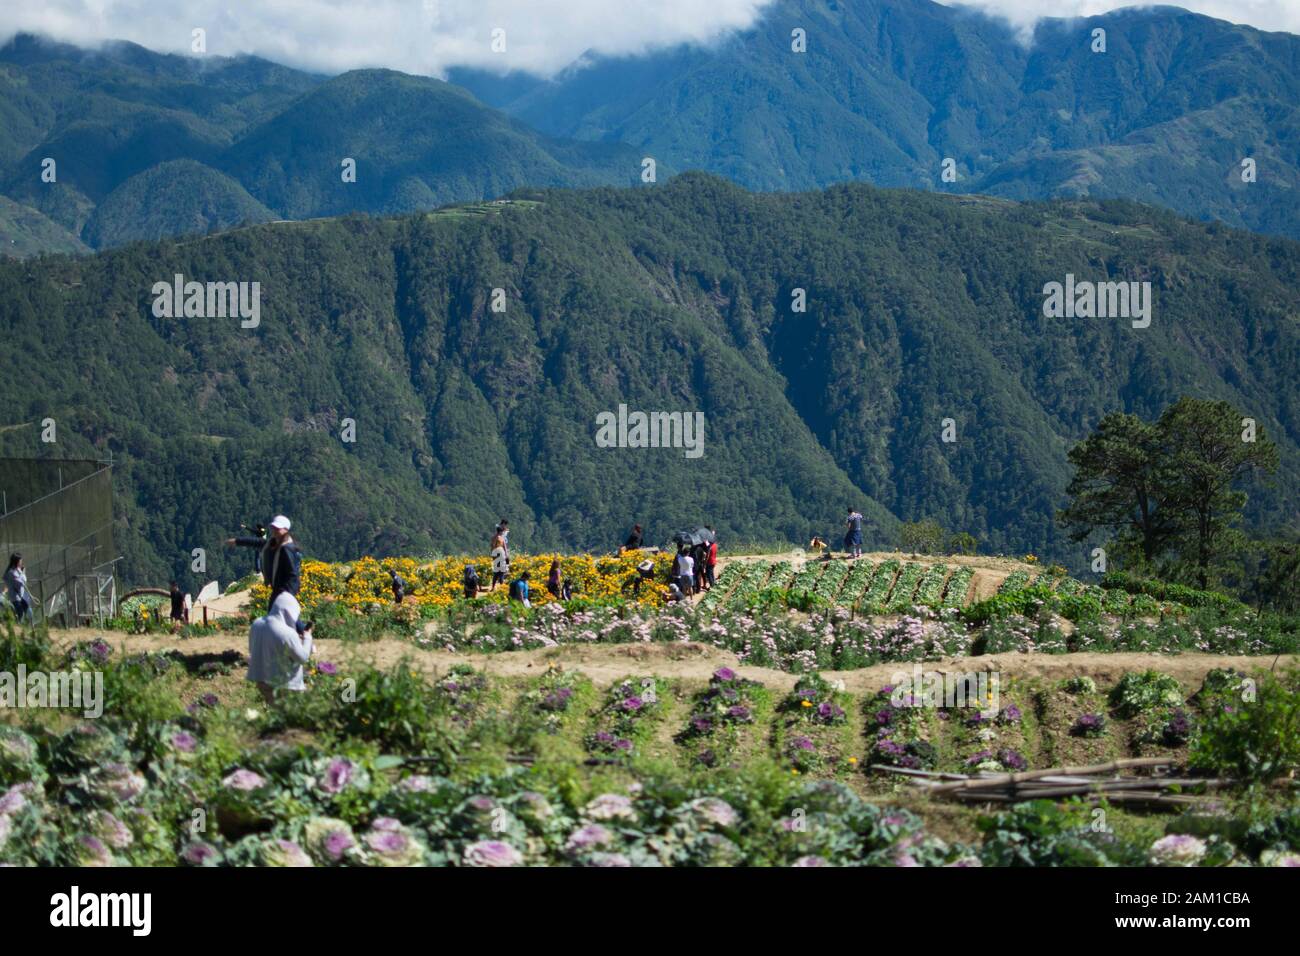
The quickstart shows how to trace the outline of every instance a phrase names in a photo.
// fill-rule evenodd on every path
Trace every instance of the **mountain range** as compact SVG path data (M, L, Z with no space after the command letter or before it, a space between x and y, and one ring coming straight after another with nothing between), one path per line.
M865 511L867 546L893 545L898 522L928 517L977 536L984 552L1034 553L1079 567L1087 550L1066 540L1053 519L1070 474L1065 452L1107 412L1123 408L1151 418L1182 394L1229 400L1281 448L1277 480L1249 488L1251 529L1271 531L1300 505L1300 243L1195 222L1127 201L1026 202L849 185L802 193L754 193L707 173L687 173L651 186L517 191L505 202L452 206L432 213L259 224L200 239L145 241L91 256L59 256L0 264L1 454L115 457L120 546L127 583L187 575L192 548L210 548L209 573L225 578L248 568L216 545L240 523L285 511L310 555L327 558L483 548L497 519L510 518L516 548L613 548L636 520L658 541L680 526L712 522L725 542L837 538L847 507ZM1044 315L1044 286L1065 280L1151 282L1151 325L1139 329L1126 317L1058 319ZM621 409L704 414L704 456L692 459L679 448L598 447L597 417ZM154 287L183 281L260 283L260 320L248 329L236 317L160 317ZM39 441L44 418L59 423L58 446Z
M641 180L643 158L655 158L660 181L681 170L702 168L755 190L804 190L850 181L1010 198L1120 197L1166 206L1188 216L1300 238L1300 36L1263 32L1170 7L1124 9L1099 17L1041 20L1028 40L1002 20L924 0L776 0L753 26L706 45L685 45L628 58L588 55L553 78L452 69L447 82L382 70L361 70L325 78L257 59L160 55L124 42L89 51L20 34L0 51L0 196L0 246L9 254L106 248L141 239L216 231L242 223L359 213L392 214L505 195L514 189L633 184ZM56 161L57 181L42 181L42 161ZM344 182L341 165L356 160L356 182ZM794 30L803 30L805 53L792 50ZM1095 51L1097 30L1105 31L1105 52Z

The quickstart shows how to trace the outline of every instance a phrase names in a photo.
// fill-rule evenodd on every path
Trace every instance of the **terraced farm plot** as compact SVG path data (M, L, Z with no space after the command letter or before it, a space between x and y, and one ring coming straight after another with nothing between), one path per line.
M860 602L859 609L867 613L875 613L883 609L891 591L901 565L899 561L891 559L881 563L878 568Z
M1028 586L1033 578L1031 573L1022 569L1017 569L1008 575L999 588L999 593L1007 593L1023 589Z
M959 608L965 606L974 576L974 569L968 566L963 566L955 570L946 583L942 607Z
M923 575L917 589L914 603L934 607L939 606L950 570L946 565L940 564L930 565Z
M853 566L847 575L841 590L837 603L846 607L854 607L858 605L870 584L876 572L876 567L865 561L859 560L854 562Z
M794 575L793 580L789 586L789 590L798 591L813 592L816 584L824 569L824 564L809 562Z
M896 613L902 612L913 606L915 602L913 598L917 587L920 582L925 570L924 566L913 562L909 562L902 567L895 582L886 606L886 610Z

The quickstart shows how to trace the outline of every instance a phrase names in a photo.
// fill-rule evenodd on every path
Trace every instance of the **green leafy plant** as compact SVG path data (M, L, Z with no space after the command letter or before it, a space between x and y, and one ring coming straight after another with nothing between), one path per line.
M1300 765L1300 672L1294 667L1281 675L1263 674L1255 689L1254 699L1218 700L1208 708L1191 742L1189 762L1195 768L1219 774L1229 775L1250 783L1263 783L1295 771Z

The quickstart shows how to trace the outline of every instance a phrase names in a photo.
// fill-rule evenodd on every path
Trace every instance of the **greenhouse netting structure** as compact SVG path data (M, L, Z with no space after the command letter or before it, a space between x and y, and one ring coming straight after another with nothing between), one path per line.
M22 553L37 619L67 625L100 622L114 613L116 596L114 568L117 559L112 538L112 498L111 465L99 461L77 460L0 458L0 558L6 562L12 553Z

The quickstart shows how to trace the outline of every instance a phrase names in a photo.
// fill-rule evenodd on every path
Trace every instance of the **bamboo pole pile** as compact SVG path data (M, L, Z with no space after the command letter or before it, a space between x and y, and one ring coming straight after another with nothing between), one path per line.
M1146 806L1183 808L1201 803L1205 794L1234 785L1230 779L1188 777L1170 774L1174 761L1167 757L1123 758L1103 764L1061 767L1013 773L968 775L915 770L874 764L871 769L909 777L915 786L937 798L979 803L1012 803L1038 799L1058 799L1070 797ZM1124 775L1123 771L1148 770L1146 775Z

